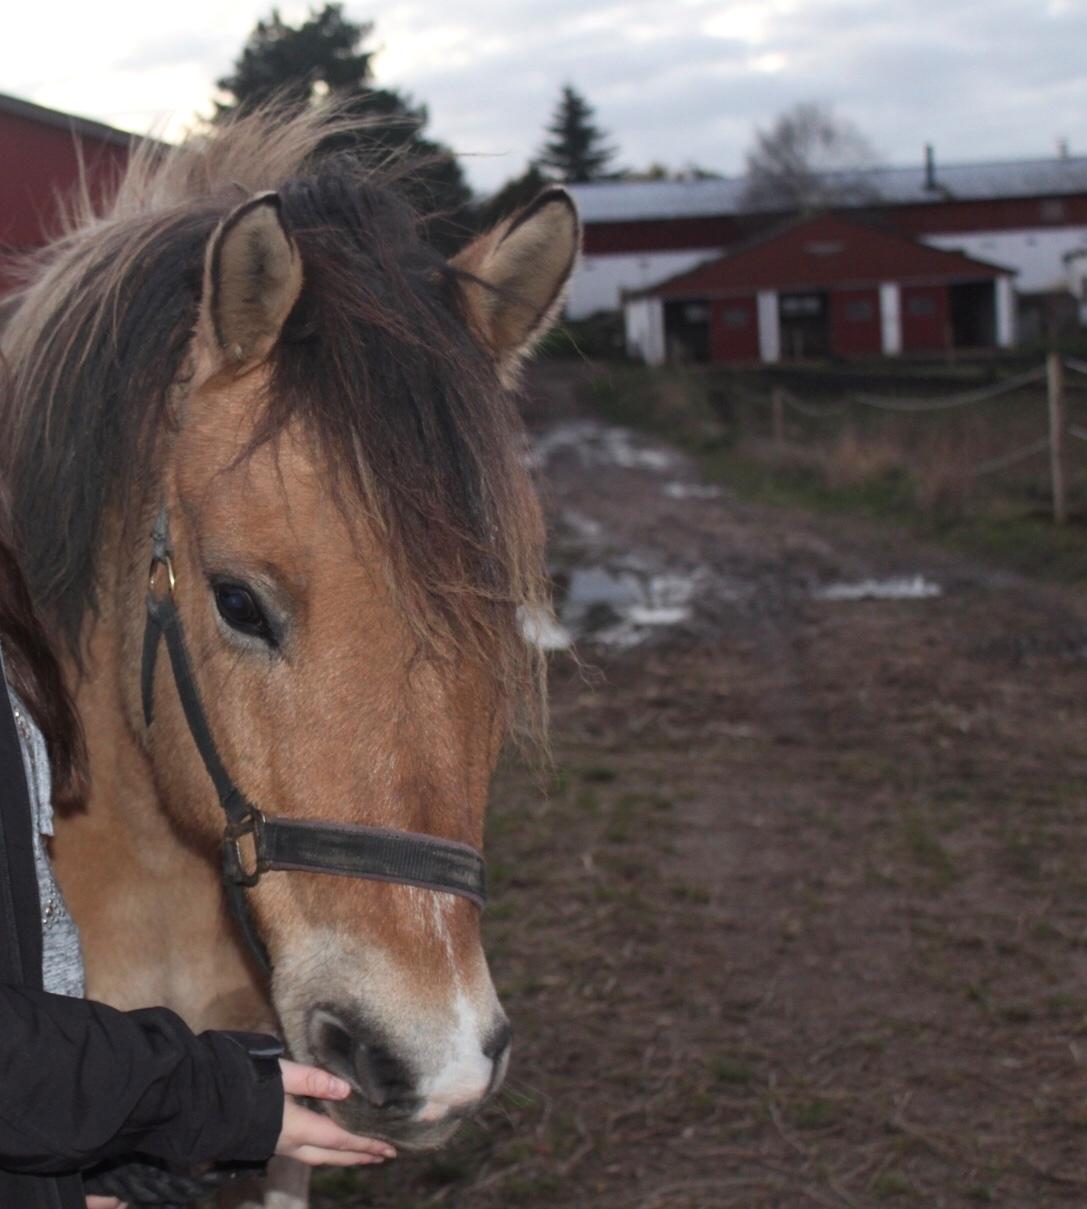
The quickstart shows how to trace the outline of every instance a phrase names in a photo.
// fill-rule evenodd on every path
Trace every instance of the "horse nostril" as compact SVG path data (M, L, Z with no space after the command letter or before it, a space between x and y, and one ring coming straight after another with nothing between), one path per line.
M322 1066L345 1079L374 1107L388 1110L413 1108L417 1100L412 1077L407 1067L373 1036L349 1024L328 1009L317 1009L310 1015L308 1031L314 1059Z
M493 1030L482 1046L482 1053L497 1065L503 1055L510 1045L512 1037L512 1030L508 1021L504 1021Z

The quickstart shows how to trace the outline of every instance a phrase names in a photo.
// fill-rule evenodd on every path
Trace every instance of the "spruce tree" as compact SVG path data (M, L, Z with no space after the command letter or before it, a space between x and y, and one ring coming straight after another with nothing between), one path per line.
M398 177L401 188L420 212L437 216L427 224L428 236L446 252L462 242L472 196L452 151L422 134L428 118L427 110L395 90L374 87L372 64L374 52L364 46L373 33L372 23L354 23L345 17L341 3L328 3L296 27L283 21L277 9L254 27L231 73L217 82L230 99L216 103L218 121L278 98L287 105L318 105L325 96L369 120L347 147L342 138L332 139L325 149L330 153L352 150L379 163L391 158L404 166Z
M607 136L593 121L594 113L587 101L571 85L565 85L551 122L546 129L550 137L537 157L539 165L566 183L580 183L602 179L608 176L607 167L616 154L615 148L607 144Z

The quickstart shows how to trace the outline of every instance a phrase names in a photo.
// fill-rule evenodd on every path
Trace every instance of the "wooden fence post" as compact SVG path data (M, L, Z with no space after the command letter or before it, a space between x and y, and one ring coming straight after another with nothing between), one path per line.
M785 445L785 404L783 390L779 385L775 384L772 389L771 403L772 407L772 433L775 446L780 450Z
M1053 516L1055 524L1065 524L1067 520L1067 492L1065 456L1066 419L1063 365L1060 353L1050 352L1047 357L1047 374Z

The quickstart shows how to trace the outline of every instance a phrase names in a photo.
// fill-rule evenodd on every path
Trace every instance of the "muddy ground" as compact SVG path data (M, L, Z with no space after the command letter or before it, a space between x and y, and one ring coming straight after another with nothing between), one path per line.
M1087 604L1079 593L1022 579L846 518L751 506L700 480L681 454L578 413L570 374L552 367L534 380L535 455L552 522L554 570L566 627L576 633L583 666L557 652L552 676L555 771L543 778L511 762L495 782L489 840L494 896L486 924L496 978L517 1034L512 1074L498 1102L443 1155L403 1160L376 1175L322 1177L321 1206L685 1209L894 1205L1031 1207L1087 1204L1087 862L1083 795L1087 758Z

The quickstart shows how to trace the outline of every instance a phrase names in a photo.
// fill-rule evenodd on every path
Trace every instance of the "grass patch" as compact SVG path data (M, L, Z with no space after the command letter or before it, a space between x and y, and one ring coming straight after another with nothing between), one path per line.
M719 1083L740 1086L747 1086L754 1080L754 1071L750 1063L741 1058L726 1054L720 1054L711 1059L709 1065L710 1073L715 1081Z
M916 1191L909 1179L900 1173L889 1171L879 1174L872 1182L870 1189L873 1196L880 1200L889 1200L897 1198L912 1197L916 1195Z
M709 892L703 887L684 882L673 884L670 888L670 896L678 902L687 903L694 905L709 905L711 898Z
M542 1173L515 1177L505 1184L505 1195L507 1203L514 1205L527 1204L554 1197L562 1190L563 1183L561 1178L553 1173L541 1172Z
M789 1106L787 1115L792 1125L799 1130L813 1130L827 1128L836 1122L836 1106L833 1101L823 1098L797 1101Z
M845 513L906 528L914 534L1035 577L1087 585L1087 488L1074 487L1070 501L1073 522L1058 528L1050 520L1047 474L1044 459L1011 473L976 478L971 469L997 451L975 448L979 427L976 407L910 415L882 413L856 407L836 426L790 414L787 444L778 448L768 441L771 384L785 379L791 392L820 406L854 390L876 389L876 393L938 396L994 379L992 365L956 367L904 366L820 372L710 373L691 369L608 366L590 379L584 389L585 402L603 419L654 433L695 455L707 479L748 500L769 505ZM1045 430L1045 402L1039 390L1026 390L986 404L987 431L1002 433L1009 448L1028 443Z
M596 784L607 784L615 781L619 775L618 770L610 766L598 765L591 765L579 770L580 779L585 782Z
M932 882L940 888L949 885L958 877L955 864L928 819L917 811L905 817L902 828L902 838L911 859L929 874Z

